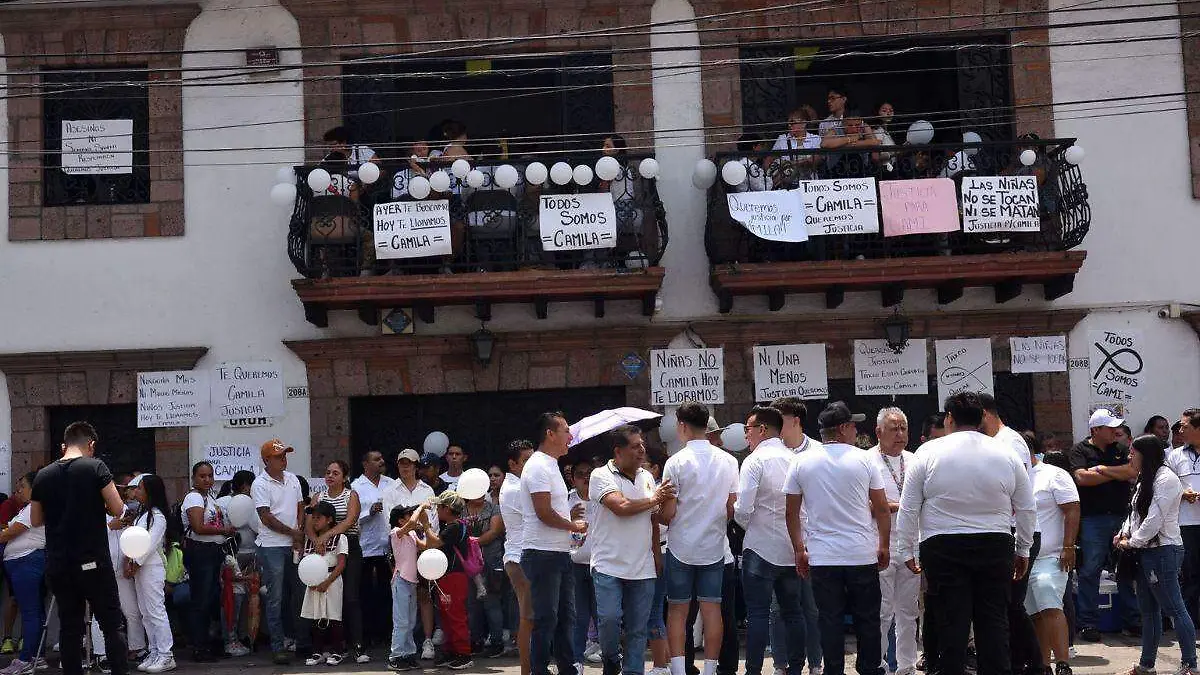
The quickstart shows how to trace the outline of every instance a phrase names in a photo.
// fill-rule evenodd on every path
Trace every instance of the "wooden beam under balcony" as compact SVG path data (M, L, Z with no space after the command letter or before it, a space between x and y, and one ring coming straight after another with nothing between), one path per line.
M1043 284L1046 300L1054 299L1069 291L1074 278L1086 257L1086 251L1016 252L993 254L891 258L810 262L743 263L713 266L710 282L719 299L721 312L731 311L736 296L764 296L771 299L769 306L774 311L783 305L778 300L781 294L825 293L829 307L837 306L845 292L881 291L884 305L894 304L905 289L939 288L939 299L951 302L961 296L961 289L968 287L993 287L998 303L1006 301L1025 284Z

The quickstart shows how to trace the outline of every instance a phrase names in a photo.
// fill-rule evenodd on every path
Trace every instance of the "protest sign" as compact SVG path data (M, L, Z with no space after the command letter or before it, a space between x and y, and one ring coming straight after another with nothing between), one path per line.
M211 444L205 446L204 459L212 465L214 474L214 481L226 481L232 479L235 473L244 470L257 473L262 465L257 450L253 445L235 444Z
M935 358L937 374L939 410L949 396L966 391L981 393L994 394L994 384L991 345L990 339L986 338L977 339L935 340Z
M802 242L807 240L808 233L804 225L804 205L797 192L788 190L767 191L736 193L727 194L728 208L731 216L757 237L768 240L786 242Z
M106 175L131 174L133 169L133 119L102 119L98 120L61 120L61 168L64 173L70 175Z
M209 375L206 371L167 371L163 372L141 372L137 374L137 428L202 426L208 424L211 418Z
M285 415L285 403L282 373L279 366L268 362L225 363L213 369L211 376L211 400L214 413L218 419L229 420L244 418L275 417Z
M1116 329L1108 331L1092 331L1089 335L1089 357L1091 401L1113 402L1127 406L1139 396L1144 378L1144 364L1142 338L1140 333L1123 329Z
M753 348L755 392L755 401L772 401L779 398L795 396L804 399L823 399L828 397L828 384L825 344L794 344L790 345L758 346Z
M1066 372L1068 364L1067 353L1067 339L1065 335L1057 336L1010 337L1011 373L1054 372Z
M879 182L880 200L882 209L884 235L888 237L918 234L953 232L959 230L959 215L954 181L947 178L930 178L925 179L883 181Z
M802 195L804 222L809 236L845 234L878 233L879 229L879 218L876 180L871 178L801 181L801 187L796 190Z
M405 201L376 203L373 216L374 240L377 259L398 259L432 257L452 254L449 200L431 200L427 201Z
M707 404L724 404L724 377L723 348L707 348L702 349L668 349L651 351L651 404L656 405L666 405L677 406L689 400Z
M885 339L854 340L855 395L892 395L911 394L924 395L928 394L927 347L925 339L911 339L905 349L898 354L889 347Z
M542 195L540 199L539 226L543 251L602 249L615 247L616 242L616 218L614 201L611 192L585 193L570 195Z
M962 179L962 201L963 231L969 233L1012 231L1038 232L1041 226L1038 203L1037 177L1030 176L967 176Z

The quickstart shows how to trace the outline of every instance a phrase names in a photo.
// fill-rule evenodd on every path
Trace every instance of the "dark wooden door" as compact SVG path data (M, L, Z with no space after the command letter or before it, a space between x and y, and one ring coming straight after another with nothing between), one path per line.
M63 435L67 426L75 421L87 421L96 428L99 438L95 455L103 460L114 474L136 470L149 473L155 472L155 440L154 429L138 429L137 424L137 404L117 404L113 405L58 406L48 408L51 444L49 457L59 457Z

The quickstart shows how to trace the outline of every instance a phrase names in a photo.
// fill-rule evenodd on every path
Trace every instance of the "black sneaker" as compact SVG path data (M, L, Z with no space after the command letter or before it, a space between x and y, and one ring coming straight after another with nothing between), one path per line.
M443 652L436 655L432 665L435 667L440 667L447 666L452 661L457 658L453 655Z
M398 672L403 672L413 670L418 667L415 656L409 655L410 656L392 657L388 658L388 669Z
M1055 667L1054 675L1073 675L1073 671L1067 662L1058 662Z
M1132 638L1140 638L1142 634L1142 627L1138 625L1133 625L1125 627L1121 632L1124 636Z
M505 654L506 650L503 644L496 644L485 648L483 652L483 657L488 658L497 658L501 657Z
M104 675L109 675L111 672L111 668L108 660L106 656L99 656L94 660L93 668Z
M473 660L467 656L456 656L450 660L444 665L451 670L462 670L470 667L474 665Z
M1099 630L1093 627L1089 627L1081 630L1080 633L1080 637L1085 641L1095 643L1101 641L1101 636Z

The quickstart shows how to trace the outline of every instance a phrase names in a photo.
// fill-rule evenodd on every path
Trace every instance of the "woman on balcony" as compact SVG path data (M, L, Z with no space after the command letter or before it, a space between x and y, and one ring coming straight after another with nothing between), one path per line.
M817 156L803 151L819 149L821 145L821 137L811 131L812 124L817 121L817 115L813 106L803 105L789 113L787 131L779 136L771 149L775 151L800 151L774 158L764 163L772 177L772 184L776 187L797 187L800 180L814 178L814 168L817 160Z

